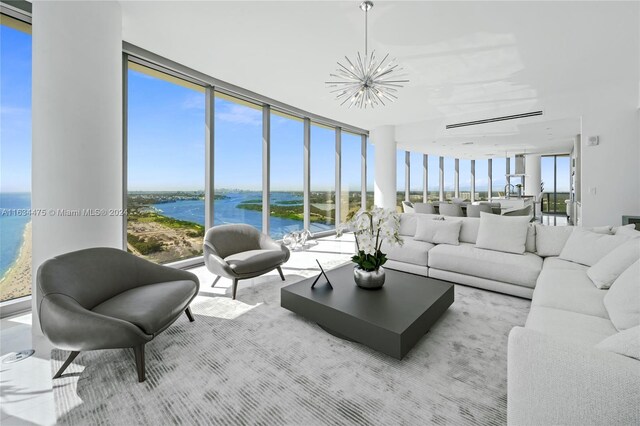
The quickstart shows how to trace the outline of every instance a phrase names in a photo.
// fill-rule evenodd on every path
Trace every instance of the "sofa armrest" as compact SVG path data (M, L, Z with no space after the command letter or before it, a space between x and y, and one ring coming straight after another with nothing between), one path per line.
M126 321L96 313L82 307L79 303L69 296L58 293L45 295L40 301L39 310L39 321L44 334L57 347L64 350L78 351L133 347L150 341L154 336L145 334L139 327Z
M624 356L573 343L566 342L533 330L516 327L510 333L508 343L508 394L507 405L509 425L586 425L640 424L640 362Z

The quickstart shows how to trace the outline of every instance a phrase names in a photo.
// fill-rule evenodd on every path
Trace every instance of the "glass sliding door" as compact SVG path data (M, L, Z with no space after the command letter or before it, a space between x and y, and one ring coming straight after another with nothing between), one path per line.
M304 120L272 109L270 127L271 132L270 159L270 233L273 238L280 239L287 233L302 230L304 226L304 199L303 195L304 173L303 159L304 139Z
M341 183L340 187L341 191L340 198L341 206L340 210L341 214L340 222L344 222L361 208L361 185L362 157L361 136L355 134L342 131L341 138Z
M550 156L542 156L541 161L541 175L543 188L542 209L542 213L555 214L566 214L566 200L570 199L570 155L552 155Z
M262 230L262 106L224 94L215 92L214 121L214 225L233 223L245 223Z
M424 177L423 173L424 169L423 162L423 153L411 152L410 157L410 202L423 202L423 191Z
M31 219L29 212L31 205L31 90L32 64L31 47L32 43L31 25L2 14L0 20L0 124L0 209L2 213L0 220L0 302L11 300L30 295L32 282L31 269Z
M310 167L310 232L315 233L335 229L335 208L336 204L335 183L335 129L312 122L311 126Z

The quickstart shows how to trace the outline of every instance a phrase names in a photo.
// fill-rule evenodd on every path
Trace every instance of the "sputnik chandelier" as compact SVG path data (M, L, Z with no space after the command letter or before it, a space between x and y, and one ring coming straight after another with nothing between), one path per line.
M373 6L373 1L365 0L359 6L365 13L364 57L358 52L356 57L353 61L345 56L346 64L337 61L338 67L335 74L329 74L336 80L325 82L329 88L333 88L330 93L336 93L336 100L342 101L340 105L344 105L349 101L349 107L356 106L365 109L380 105L386 105L385 101L396 101L398 88L404 87L402 83L406 83L410 81L402 78L406 76L397 74L403 70L395 63L395 59L387 61L389 54L385 55L379 62L373 50L369 56L368 49L368 12Z

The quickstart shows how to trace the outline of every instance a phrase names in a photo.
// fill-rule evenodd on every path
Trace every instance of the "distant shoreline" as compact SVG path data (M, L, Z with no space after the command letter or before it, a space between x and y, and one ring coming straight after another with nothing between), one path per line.
M12 264L0 280L0 300L4 301L26 296L31 294L32 275L31 272L32 248L32 222L30 221L25 226L22 242L19 254Z

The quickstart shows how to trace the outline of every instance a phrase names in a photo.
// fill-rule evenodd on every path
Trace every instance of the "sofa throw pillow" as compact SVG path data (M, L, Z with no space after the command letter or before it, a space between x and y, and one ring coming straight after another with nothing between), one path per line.
M417 218L416 214L412 213L402 213L400 216L400 225L398 233L401 235L411 236L415 235L417 223Z
M631 239L613 250L607 254L595 264L587 270L587 274L596 287L602 289L608 289L615 280L621 274L636 261L640 258L640 239Z
M480 222L480 218L474 217L465 217L460 219L462 222L460 234L459 238L460 242L475 244L476 243Z
M637 260L618 277L611 286L604 298L604 305L614 326L620 331L625 330L640 325L640 278L640 260Z
M535 253L536 251L536 229L535 224L531 223L529 223L527 231L527 235L525 245L525 250L526 252Z
M414 239L435 244L442 244L459 245L459 239L460 229L462 224L461 220L437 220L427 217L419 217L418 219L416 233Z
M582 228L576 228L568 239L559 256L562 259L588 266L592 266L614 249L628 241L629 237L618 235L613 235L601 234L586 230Z
M608 337L596 345L597 350L598 349L615 353L625 356L640 360L640 326L637 326L624 330Z
M569 237L575 228L571 226L549 226L537 224L535 226L536 252L540 257L558 256L561 252Z
M517 254L523 254L525 251L525 245L527 237L529 220L529 216L502 216L481 212L480 224L476 244L477 248L492 250Z

